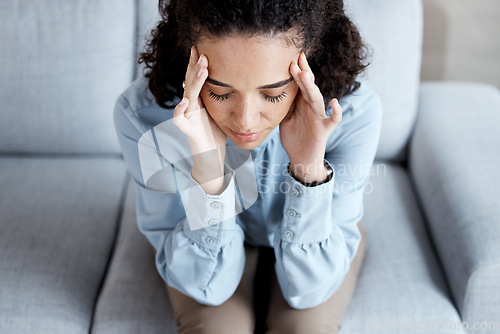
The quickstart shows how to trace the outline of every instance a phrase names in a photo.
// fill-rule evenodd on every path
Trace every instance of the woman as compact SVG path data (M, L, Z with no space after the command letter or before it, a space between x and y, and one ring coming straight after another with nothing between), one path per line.
M378 97L358 76L366 67L363 43L357 29L345 15L342 1L191 1L160 1L159 9L162 16L140 61L146 64L146 75L136 80L118 99L115 110L115 125L127 167L137 186L137 217L139 227L156 251L156 266L166 285L180 333L253 333L256 323L254 308L268 307L266 325L268 333L337 333L341 326L341 319L350 301L365 252L364 229L361 222L363 214L363 192L376 151L380 133L381 109ZM252 303L268 288L270 292L261 305ZM269 278L256 270L258 257L260 269L268 270ZM264 275L263 283L253 284L257 274Z

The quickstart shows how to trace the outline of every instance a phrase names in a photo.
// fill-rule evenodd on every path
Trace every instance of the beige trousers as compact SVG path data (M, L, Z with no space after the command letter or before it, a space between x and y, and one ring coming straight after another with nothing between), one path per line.
M272 247L263 252L261 247L256 247L245 245L246 263L241 281L233 296L220 306L208 306L199 303L175 289L165 285L172 305L179 334L248 334L259 333L276 334L280 333L287 334L299 333L306 334L326 333L331 334L338 333L341 327L341 320L351 300L356 283L358 274L362 265L366 249L365 227L359 221L358 226L362 235L362 239L357 253L354 258L343 282L339 289L333 294L331 298L316 307L300 310L290 307L284 299L277 281L274 269L274 253ZM253 293L254 281L258 264L266 263L263 282L268 282L268 305L264 328L256 327L256 313L260 311L254 308L255 297ZM264 255L268 261L261 262ZM259 295L262 290L259 285ZM259 269L263 267L259 264Z

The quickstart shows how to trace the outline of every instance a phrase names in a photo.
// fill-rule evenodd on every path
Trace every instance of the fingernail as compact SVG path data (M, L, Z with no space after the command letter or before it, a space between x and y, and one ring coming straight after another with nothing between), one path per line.
M297 63L294 63L294 65L296 69L296 70L300 72L300 69Z
M197 72L197 77L200 77L203 71L203 69L204 68L200 69L198 73Z
M187 100L184 96L183 98L180 102L179 105L181 105L181 106L185 104L186 104Z
M200 64L202 59L202 55L200 55L199 60L198 58L197 65L199 65Z
M194 46L192 46L190 50L190 58L193 54L193 50Z

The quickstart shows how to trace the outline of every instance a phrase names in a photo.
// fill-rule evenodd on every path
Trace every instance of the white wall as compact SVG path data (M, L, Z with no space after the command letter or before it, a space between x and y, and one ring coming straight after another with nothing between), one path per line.
M424 35L421 80L461 80L478 81L492 84L500 88L500 0L423 0L424 8Z

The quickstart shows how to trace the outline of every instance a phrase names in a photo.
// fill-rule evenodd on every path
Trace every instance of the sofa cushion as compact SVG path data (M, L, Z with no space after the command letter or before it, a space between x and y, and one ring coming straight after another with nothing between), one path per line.
M133 58L135 53L136 0L115 0L97 1L93 0L51 1L0 0L0 98L2 122L0 122L0 152L56 152L71 153L94 152L119 152L119 146L114 131L112 116L114 103L117 97L129 84L134 74L135 67Z
M137 57L138 59L139 53L143 52L146 44L146 41L151 38L151 31L155 28L158 21L162 19L158 11L158 1L144 0L139 0L137 3L137 28L136 32L137 48ZM136 76L134 79L138 77L143 75L144 68L145 68L144 64L137 65Z
M500 90L487 84L467 82L428 82L421 85L420 96L419 113L411 143L409 164L411 169L411 176L422 202L422 206L426 211L433 238L439 241L436 248L443 260L445 270L455 299L464 321L473 322L500 320L500 194L499 190L500 178L497 169L500 164L500 133L498 129L500 122ZM500 331L500 322L496 326Z
M366 189L364 225L367 231L367 251L352 301L344 317L342 333L367 333L385 329L388 333L398 333L402 331L410 333L422 331L418 329L407 328L402 330L397 326L416 326L427 321L428 326L454 326L461 320L452 301L442 271L436 258L406 172L403 168L392 164L377 164L374 168L374 174ZM135 214L135 187L130 187L116 250L96 311L93 333L176 333L173 314L164 285L155 267L153 249L137 228ZM444 328L434 327L436 332L445 331Z
M415 197L409 177L405 169L397 165L385 163L376 163L373 168L371 179L365 189L365 212L363 220L367 236L367 251L352 301L347 310L343 326L343 333L396 333L447 332L461 322L458 312L452 301L444 275L429 237L428 232ZM463 333L459 328L454 328L453 333Z
M146 238L139 232L136 219L135 208L136 189L134 182L130 181L127 192L117 245L109 271L97 304L92 333L114 334L137 333L176 333L176 327L172 309L165 286L155 267L154 249Z
M373 50L373 54L370 58L371 64L362 76L367 80L369 84L380 96L384 114L380 142L376 157L381 160L406 161L408 142L411 135L417 111L419 82L420 82L421 50L423 35L423 17L421 0L409 0L405 1L397 0L346 0L346 10L358 27L363 38Z
M114 241L126 173L123 162L118 159L84 158L48 158L0 157L0 290L0 333L89 333L95 300L105 273Z

